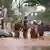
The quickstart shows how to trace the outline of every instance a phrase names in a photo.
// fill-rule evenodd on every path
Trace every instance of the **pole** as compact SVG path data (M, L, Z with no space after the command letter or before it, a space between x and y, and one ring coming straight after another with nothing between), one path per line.
M2 10L3 14L4 24L4 29L7 30L7 27L6 18L7 20L6 16L7 12L7 8L4 8L4 4L5 0L2 0Z
M20 14L20 0L19 1L19 18L21 21L20 17L21 19Z
M2 20L1 18L1 26L2 26L1 29L4 29L4 5L4 0L1 1L1 6L2 10L1 17L2 18L3 18Z
M22 24L23 18L22 16L21 18L22 12L20 15L20 5L21 7L20 3L21 4L20 0L19 1L19 14L21 22Z

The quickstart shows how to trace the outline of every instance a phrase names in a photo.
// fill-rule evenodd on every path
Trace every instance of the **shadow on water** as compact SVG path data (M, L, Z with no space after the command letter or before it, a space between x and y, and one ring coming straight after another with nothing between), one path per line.
M50 47L46 47L45 45L45 47L39 46L21 46L16 48L19 48L19 50L50 50Z
M31 46L33 47L29 46L24 46L24 50L50 50L50 47L48 46L44 46L46 47L42 46L44 47L40 46Z

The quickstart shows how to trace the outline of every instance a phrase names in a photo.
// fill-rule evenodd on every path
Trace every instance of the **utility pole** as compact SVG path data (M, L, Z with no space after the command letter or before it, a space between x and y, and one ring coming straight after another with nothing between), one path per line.
M7 29L7 25L6 20L7 19L6 16L7 12L7 8L4 7L4 4L5 0L2 0L2 5L1 10L2 8L1 12L2 10L0 18L1 16L2 20L1 18L1 24L2 28L0 29Z
M18 4L19 12L19 17L20 15L20 0L19 2L19 6Z
M4 6L4 0L1 1L0 13L0 29L4 29L4 10L3 12Z
M23 23L23 19L22 14L20 10L21 6L21 4L20 0L19 1L19 14L21 22L22 23Z

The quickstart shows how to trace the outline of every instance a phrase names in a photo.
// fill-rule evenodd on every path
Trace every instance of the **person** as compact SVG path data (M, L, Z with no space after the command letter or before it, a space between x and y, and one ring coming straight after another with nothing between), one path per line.
M37 23L35 22L33 22L33 27L31 29L30 35L31 33L31 38L37 38Z
M31 33L31 39L36 38L37 38L37 36L34 26L31 30L30 35Z
M45 31L49 31L49 26L48 23L45 27Z
M38 26L39 38L40 40L40 38L45 39L43 38L44 32L44 23L40 23L42 24Z
M20 31L22 27L23 29L23 25L20 23L15 23L14 30L16 39L17 38L21 37L20 36Z
M50 24L49 26L49 32L50 30Z
M24 24L23 35L24 38L27 38L27 33L28 29L27 24L28 23L27 16L25 16L24 19Z

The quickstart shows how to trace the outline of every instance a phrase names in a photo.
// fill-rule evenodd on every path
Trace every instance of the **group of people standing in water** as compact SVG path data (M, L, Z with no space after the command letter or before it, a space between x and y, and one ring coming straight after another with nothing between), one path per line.
M14 26L14 31L15 29L14 33L15 31L15 37L18 38L19 38L20 33L19 33L22 29L23 34L23 38L27 39L27 35L29 34L27 34L30 27L31 31L30 29L30 35L32 39L34 38L38 38L43 37L45 29L44 27L44 23L42 21L41 24L38 24L38 23L34 21L33 24L28 23L27 17L24 17L23 24L19 22L20 23L16 23ZM48 28L49 28L49 27L48 26Z

